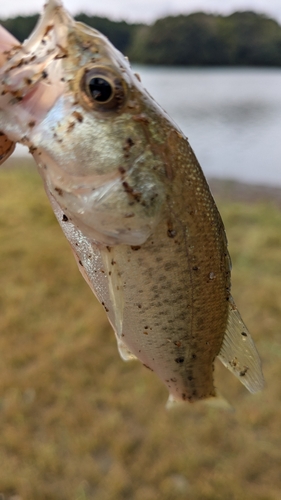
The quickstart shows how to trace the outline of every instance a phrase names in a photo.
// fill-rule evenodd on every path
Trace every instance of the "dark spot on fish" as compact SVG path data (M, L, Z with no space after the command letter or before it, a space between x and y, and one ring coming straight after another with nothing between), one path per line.
M171 382L176 383L177 379L174 377L170 379Z
M168 237L170 238L174 238L176 235L176 231L174 230L168 229L167 232Z
M182 399L185 400L187 399L187 397L185 393L182 393Z
M142 247L140 246L131 246L131 249L134 251L136 251L140 249Z
M43 36L46 37L50 31L54 28L54 25L52 24L48 24L46 28Z
M188 376L188 380L191 381L193 380L193 376Z
M174 345L177 347L180 347L182 345L181 341L174 341Z
M64 214L63 215L62 220L63 222L67 222L69 220L67 216Z
M24 80L26 84L27 85L31 85L32 83L32 79L28 78L24 78Z
M29 122L28 125L28 126L32 128L33 127L35 126L36 122L33 120Z
M193 266L193 268L191 268L195 271L197 271L199 269L198 266Z
M148 335L148 332L146 331L144 331L143 334Z
M121 174L125 174L126 173L126 169L124 167L120 166L119 165L118 169Z
M80 267L81 265L83 268L83 264L81 260L79 260Z
M48 77L48 74L46 70L43 70L41 74L42 78L45 79Z
M191 355L192 359L196 359L197 358L196 354L192 354L192 357Z
M58 196L62 196L63 194L63 192L61 188L57 187L55 187L55 191L60 195Z
M140 309L143 307L141 306L143 305L139 304L136 306Z
M113 258L111 261L111 265L115 265L116 263L116 262Z
M133 197L135 201L139 202L141 199L141 193L140 193L136 191L125 181L121 183L124 189L124 191Z
M175 362L181 364L184 362L185 358L183 357L179 357L175 359Z
M106 247L109 253L110 251L111 253L111 247L110 246L106 246Z
M128 158L129 156L130 150L131 148L134 144L133 140L129 137L129 139L128 137L124 146L123 145L123 150L125 153L125 158Z
M83 118L84 119L82 114L80 112L76 111L75 110L72 114L72 115L79 123L83 122Z
M245 332L241 332L241 335L245 337L247 337L247 333Z
M148 369L153 372L153 369L148 366L149 365L144 364L142 365Z
M143 114L135 115L133 116L133 120L137 122L139 122L147 124L150 122L148 118L145 114L141 113Z
M239 372L239 376L243 377L244 376L245 376L249 369L248 367L244 367L244 369L243 370Z

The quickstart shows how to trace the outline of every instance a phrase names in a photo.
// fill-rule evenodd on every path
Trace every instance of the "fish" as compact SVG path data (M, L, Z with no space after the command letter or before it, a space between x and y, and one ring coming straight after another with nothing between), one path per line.
M214 385L214 362L217 357L242 383L253 394L265 386L260 358L250 334L240 315L231 294L231 265L224 225L200 165L185 135L142 85L140 78L131 68L129 61L98 31L74 20L59 0L49 0L34 31L21 46L13 45L6 54L6 60L0 70L0 129L11 142L26 145L35 160L53 211L73 251L79 270L103 307L115 333L119 352L124 361L137 359L148 369L156 374L168 389L170 402L216 401L220 396Z

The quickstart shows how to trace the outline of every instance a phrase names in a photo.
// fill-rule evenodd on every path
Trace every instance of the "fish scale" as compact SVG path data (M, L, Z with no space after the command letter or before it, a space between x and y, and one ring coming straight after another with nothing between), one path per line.
M122 332L123 340L131 352L163 379L174 397L191 400L204 398L214 395L213 376L213 363L220 350L226 327L228 311L228 292L230 285L226 239L218 233L218 227L224 232L220 217L206 183L201 176L194 175L195 179L189 186L185 199L174 197L171 191L170 198L180 200L180 208L173 202L173 212L182 214L180 221L169 212L146 243L136 250L114 247L114 269L122 276L124 301L127 305ZM179 175L188 178L200 168L185 140L186 155L191 159L189 168L182 170L175 164L173 186L182 186L176 181ZM168 228L172 225L174 234L172 238ZM184 208L185 200L189 203L189 211ZM185 221L182 216L183 213L190 215ZM208 252L202 252L202 246L208 247ZM171 382L176 373L177 381ZM221 304L224 300L224 315ZM202 199L206 210L202 210ZM167 271L172 279L168 280ZM193 206L189 200L194 199ZM163 361L160 367L159 358ZM200 203L200 211L196 208ZM192 256L185 257L191 252ZM149 351L145 348L148 343ZM162 242L160 247L157 242Z
M6 32L0 29L0 120L2 161L11 154L15 141L27 145L36 162L52 207L64 233L71 246L81 273L101 303L115 332L120 355L125 360L138 358L144 366L156 373L168 389L171 401L190 401L218 398L213 379L214 361L216 357L252 392L260 391L264 384L259 356L249 332L240 315L230 294L230 260L224 226L200 166L186 138L179 129L142 86L138 76L134 75L126 58L116 50L102 34L72 19L59 0L49 0L35 30L22 47Z

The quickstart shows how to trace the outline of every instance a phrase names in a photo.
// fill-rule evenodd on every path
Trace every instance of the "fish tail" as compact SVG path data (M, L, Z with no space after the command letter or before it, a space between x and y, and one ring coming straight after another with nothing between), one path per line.
M235 411L231 404L215 389L214 395L208 397L203 399L198 399L196 402L207 406L212 408L221 409L229 412L233 412ZM180 406L186 405L186 401L177 399L171 394L170 394L167 401L166 406L166 410L171 410Z

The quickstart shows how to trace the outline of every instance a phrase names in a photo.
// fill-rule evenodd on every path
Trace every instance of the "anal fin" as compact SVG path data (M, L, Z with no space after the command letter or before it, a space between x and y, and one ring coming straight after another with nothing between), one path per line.
M119 353L121 357L124 361L128 361L132 360L137 359L135 355L131 353L131 352L127 347L124 342L117 337L117 344Z
M262 371L260 358L254 343L248 330L242 319L238 310L232 298L231 297L228 317L227 328L221 349L218 357L225 367L229 369L252 394L263 389L264 385L264 379Z

